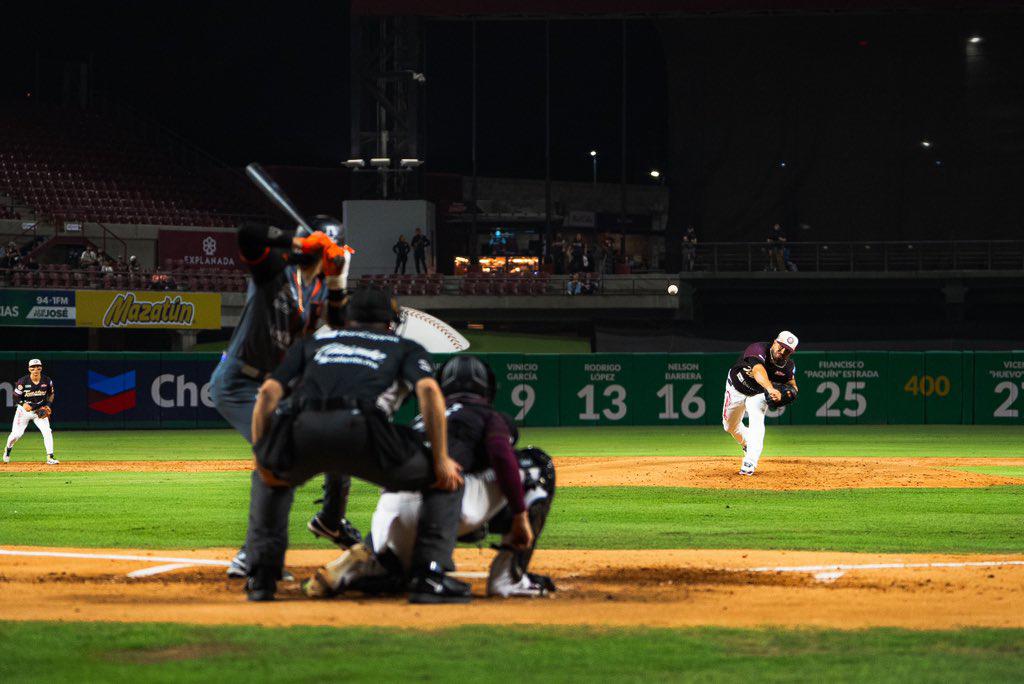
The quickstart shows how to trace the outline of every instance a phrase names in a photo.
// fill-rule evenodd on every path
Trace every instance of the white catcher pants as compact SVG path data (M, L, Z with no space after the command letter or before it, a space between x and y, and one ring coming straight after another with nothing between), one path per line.
M763 393L752 396L746 396L733 387L727 378L723 407L722 423L725 430L732 435L739 444L747 446L743 461L743 467L749 469L756 468L763 449L765 430L765 416L769 407ZM747 426L742 421L745 414L747 418Z
M404 568L408 571L411 561L423 498L419 492L386 492L381 495L371 521L371 532L374 552L379 554L389 549L400 559ZM461 536L477 529L499 512L507 503L497 484L492 470L481 473L466 475L464 479L465 487L458 535Z
M48 454L53 454L53 437L51 428L49 418L41 418L34 413L24 410L20 404L16 410L12 426L12 430L8 438L6 446L9 450L22 437L29 423L33 421L42 435L46 452Z

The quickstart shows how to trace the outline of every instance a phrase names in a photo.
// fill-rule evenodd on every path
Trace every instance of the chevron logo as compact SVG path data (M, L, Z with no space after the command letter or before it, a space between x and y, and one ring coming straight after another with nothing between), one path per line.
M89 408L107 415L115 415L136 406L136 374L134 370L110 377L88 370Z

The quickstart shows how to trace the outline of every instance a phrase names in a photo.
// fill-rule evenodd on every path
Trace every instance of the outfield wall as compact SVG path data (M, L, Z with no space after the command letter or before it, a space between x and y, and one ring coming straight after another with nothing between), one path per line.
M774 424L1024 424L1024 352L868 352L799 352L795 357L801 395L796 403L768 416ZM500 383L496 404L526 426L584 425L688 425L717 424L720 420L726 370L736 358L734 354L706 353L669 354L661 353L557 355L555 354L481 354L493 366ZM64 353L45 354L44 371L53 378L56 390L54 426L65 429L172 428L225 427L209 396L209 377L219 358L219 353ZM0 352L0 399L7 408L13 407L12 384L25 373L26 355ZM414 406L406 406L399 418L412 417Z

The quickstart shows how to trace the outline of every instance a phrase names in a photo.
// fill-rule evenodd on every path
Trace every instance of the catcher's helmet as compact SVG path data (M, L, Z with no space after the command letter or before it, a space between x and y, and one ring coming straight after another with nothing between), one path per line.
M437 378L444 394L471 393L485 398L488 402L493 401L496 390L496 382L494 373L490 366L473 355L459 355L452 357L444 363L438 371Z
M323 232L334 241L336 245L341 245L345 244L344 228L341 221L333 217L323 214L319 214L309 221L310 227L315 231ZM299 237L308 237L311 233L301 226L300 226L295 234Z

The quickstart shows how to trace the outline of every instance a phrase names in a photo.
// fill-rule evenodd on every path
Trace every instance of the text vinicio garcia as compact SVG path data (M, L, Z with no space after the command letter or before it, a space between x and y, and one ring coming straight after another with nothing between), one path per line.
M165 296L163 300L153 302L136 300L134 293L118 293L103 315L102 327L123 327L156 325L179 326L192 326L195 319L195 304L184 300L179 296Z

